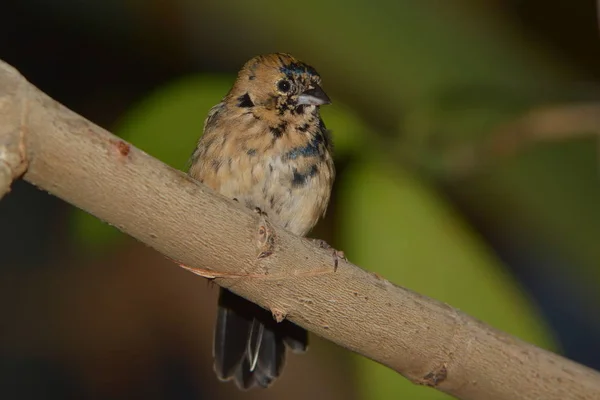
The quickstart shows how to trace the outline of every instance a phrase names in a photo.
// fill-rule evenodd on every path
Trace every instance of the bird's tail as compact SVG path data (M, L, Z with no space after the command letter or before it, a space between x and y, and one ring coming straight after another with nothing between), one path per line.
M240 389L248 389L256 385L267 388L280 375L285 362L285 345L295 352L305 352L307 348L307 331L289 321L285 320L280 323L276 322L270 312L251 302L225 289L220 289L219 304L213 350L215 371L219 379L224 380L233 379Z

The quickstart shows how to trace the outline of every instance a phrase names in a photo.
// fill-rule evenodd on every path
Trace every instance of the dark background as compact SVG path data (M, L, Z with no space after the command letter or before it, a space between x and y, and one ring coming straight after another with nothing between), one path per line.
M200 133L206 111L226 93L239 66L258 53L288 51L317 68L334 103L323 114L337 144L336 159L339 173L329 214L313 233L346 252L349 259L402 285L447 302L497 327L600 370L600 338L599 303L600 266L599 103L600 62L595 2L493 0L332 2L317 0L289 3L264 0L245 2L160 1L25 0L0 2L0 58L17 68L27 79L61 103L177 168L183 168ZM24 182L15 182L12 193L0 201L0 322L0 397L4 399L55 398L117 399L280 398L375 399L382 398L440 399L447 397L428 388L418 388L384 368L314 337L308 356L292 356L282 379L271 390L240 393L231 385L218 382L212 373L211 342L217 290L204 280L178 268L164 257Z

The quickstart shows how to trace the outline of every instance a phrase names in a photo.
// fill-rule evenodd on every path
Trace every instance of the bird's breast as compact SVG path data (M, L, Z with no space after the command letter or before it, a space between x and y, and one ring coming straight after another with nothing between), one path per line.
M232 130L208 129L200 142L192 160L190 175L227 197L233 198L250 208L258 207L267 214L271 221L299 235L306 235L326 210L335 174L333 162L323 128L318 122L318 118L310 124L286 122L268 123L249 114L238 120L241 125Z
M329 156L321 158L315 157L293 160L286 159L280 156L266 157L253 162L241 159L224 168L217 190L224 195L236 199L250 208L258 207L263 211L267 213L270 220L298 235L305 235L316 223L326 210L333 180L333 168Z

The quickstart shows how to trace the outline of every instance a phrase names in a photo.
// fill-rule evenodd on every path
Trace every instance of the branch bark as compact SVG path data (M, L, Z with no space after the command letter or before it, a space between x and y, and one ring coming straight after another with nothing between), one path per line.
M277 319L286 317L309 330L344 347L392 368L416 384L427 385L462 399L522 400L529 399L597 399L600 395L600 373L505 334L447 305L395 285L383 278L342 260L335 273L331 252L270 224L267 219L219 195L180 172L169 167L64 107L28 83L10 67L0 61L0 127L0 143L10 142L10 146L26 145L29 163L24 179L113 225L198 274L215 279L217 283L271 310Z

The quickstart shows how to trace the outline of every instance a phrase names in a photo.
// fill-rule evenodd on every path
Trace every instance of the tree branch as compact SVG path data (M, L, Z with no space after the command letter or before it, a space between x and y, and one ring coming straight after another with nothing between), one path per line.
M113 225L198 274L215 278L217 283L271 310L277 319L286 317L313 332L342 346L388 366L418 384L431 386L462 399L592 399L600 396L600 373L526 343L490 327L447 305L394 285L381 277L342 261L335 273L331 252L270 224L267 219L219 195L180 172L169 167L64 107L29 84L11 68L0 62L0 142L19 147L19 143L26 143L29 163L24 179Z
M600 137L600 103L596 102L589 103L575 103L544 106L531 110L515 120L501 126L493 131L481 141L458 146L445 152L442 159L444 163L446 173L452 178L463 178L486 171L489 167L539 144L557 142L593 136Z

